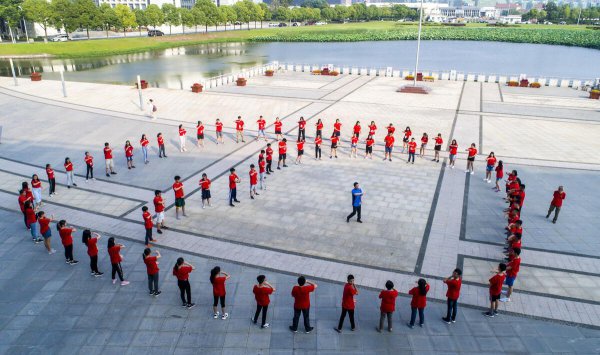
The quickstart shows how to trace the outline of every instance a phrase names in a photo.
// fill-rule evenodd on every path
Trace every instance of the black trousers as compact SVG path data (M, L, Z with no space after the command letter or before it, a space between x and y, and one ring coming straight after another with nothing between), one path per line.
M164 157L162 156L166 157L165 147L163 143L162 145L159 145L159 157Z
M321 158L321 147L316 145L315 148L315 158Z
M349 215L347 216L347 220L351 219L354 215L357 215L357 220L360 221L361 219L361 206L353 206L353 212Z
M72 244L70 245L64 246L64 251L65 257L67 261L72 261L73 259L73 246Z
M159 278L159 274L157 271L157 273L152 275L148 274L148 287L150 292L156 292L160 289L158 288Z
M115 279L115 275L118 274L120 280L123 281L124 281L123 273L122 268L120 263L114 264L113 262L112 267L112 277L113 281Z
M150 241L152 241L154 240L152 236L152 228L148 228L146 229L145 230L145 245L148 245Z
M53 179L49 179L49 194L51 194L55 193L56 185L55 178L51 178Z
M89 165L86 164L86 180L88 180L90 178L94 179L93 172L93 166Z
M98 267L97 264L98 260L98 256L96 255L94 256L90 256L90 265L91 271L95 273L99 273Z
M188 280L178 280L178 286L180 290L180 296L183 304L190 304L191 302L191 288L190 284ZM187 300L186 302L186 297L184 296L187 296Z
M225 304L225 300L226 296L219 296L213 295L213 307L217 307L220 302L222 308L226 307Z
M230 188L229 203L232 204L233 204L233 202L237 200L237 189L235 188Z
M269 172L273 172L272 167L272 160L267 160L266 163L266 171Z
M263 326L266 324L266 320L268 309L268 305L266 306L261 306L257 304L257 306L255 314L253 319L254 323L256 323L258 319L258 317L262 310L262 317L261 326Z
M305 140L305 129L299 129L298 136L298 141L302 140L301 139L301 138Z
M447 299L447 314L446 319L454 321L456 319L457 309L457 300L455 300Z
M345 319L347 313L350 321L351 329L355 329L354 312L354 310L351 310L343 308L342 307L342 311L338 325L338 329L341 330L343 326L344 321Z
M293 325L292 326L293 330L297 330L298 328L299 318L301 313L302 313L304 324L305 330L307 331L312 328L310 326L309 314L310 308L304 309L294 309Z

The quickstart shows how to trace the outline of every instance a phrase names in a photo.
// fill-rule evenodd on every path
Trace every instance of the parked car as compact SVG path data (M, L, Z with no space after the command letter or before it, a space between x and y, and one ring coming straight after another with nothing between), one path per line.
M300 23L298 22L293 22L292 25L293 26L295 27L300 26Z
M162 36L165 34L162 31L158 30L148 30L148 37Z
M50 37L50 41L55 42L65 42L69 40L71 40L70 39L67 34L60 34L55 36L51 38Z
M268 27L279 27L279 24L277 23L270 23L269 22Z
M278 27L287 27L287 23L282 22L278 24Z
M325 25L328 23L324 22L316 22L315 25L319 26L323 25Z
M559 22L560 25L566 25L566 22L564 21Z

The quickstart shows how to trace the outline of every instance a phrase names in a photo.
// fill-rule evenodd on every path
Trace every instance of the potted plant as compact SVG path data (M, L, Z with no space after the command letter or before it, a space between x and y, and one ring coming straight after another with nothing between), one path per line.
M148 82L145 80L140 80L141 88L142 89L147 89L148 87ZM136 88L138 88L138 84L136 82Z
M334 70L335 71L331 71L329 75L332 76L338 76L339 74L339 72L338 72Z
M34 71L34 72L31 73L30 76L31 81L41 81L42 79L42 74Z
M417 81L423 81L423 74L421 73L417 73Z
M519 86L519 82L515 81L509 81L507 84L508 86L513 87L517 87Z
M192 92L195 93L201 93L203 89L203 87L202 85L198 83L194 83L191 87Z
M430 82L434 82L434 77L432 76L424 76L423 79L423 81Z
M321 75L330 75L329 69L327 68L323 68L321 71Z
M311 72L313 76L314 75L321 75L321 70L317 69L315 70L314 70Z
M533 82L532 84L531 82L529 86L532 88L541 88L541 84L538 82Z
M590 91L590 95L589 98L592 99L600 99L600 89L594 89Z
M272 77L274 73L274 70L269 69L265 71L265 76Z
M405 80L414 80L414 76L412 75L407 75L406 77L405 75Z
M519 86L522 87L527 87L529 86L529 82L528 79L521 79L520 82Z
M244 78L243 77L239 77L236 81L237 86L246 86L247 80Z

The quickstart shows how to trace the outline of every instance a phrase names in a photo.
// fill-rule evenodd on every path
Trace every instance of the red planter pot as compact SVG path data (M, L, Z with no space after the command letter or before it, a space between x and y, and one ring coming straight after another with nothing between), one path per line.
M37 72L32 72L30 76L31 81L40 81L42 80L42 76L41 73Z
M271 70L267 70L266 72L265 70L265 76L272 77L274 74L275 73Z
M203 86L201 84L197 83L196 83L191 86L192 93L201 93L203 89Z
M589 98L592 99L600 99L600 92L590 92L590 94Z
M246 86L247 80L244 78L238 78L236 81L237 86Z

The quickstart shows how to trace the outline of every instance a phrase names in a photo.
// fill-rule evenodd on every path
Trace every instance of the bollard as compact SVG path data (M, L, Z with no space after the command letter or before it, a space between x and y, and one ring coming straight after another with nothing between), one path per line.
M142 111L144 110L143 105L143 97L142 93L141 80L139 75L137 75L137 79L138 89L139 98L140 110Z
M67 97L66 86L64 78L64 72L62 68L61 68L60 72L61 80L62 85L63 97Z
M18 81L16 76L13 61L11 57L10 60L9 58L12 73L15 85L16 86L18 86Z

